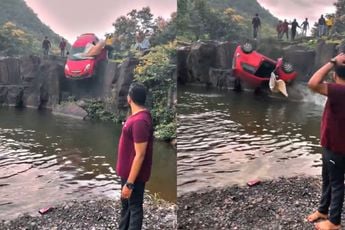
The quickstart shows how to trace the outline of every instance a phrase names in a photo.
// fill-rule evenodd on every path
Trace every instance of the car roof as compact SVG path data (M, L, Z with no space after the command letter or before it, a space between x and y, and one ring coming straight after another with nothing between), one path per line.
M98 41L98 39L96 35L92 33L87 33L83 34L79 36L78 36L77 40L73 43L72 47L82 47L87 45L85 44L87 44L94 41Z

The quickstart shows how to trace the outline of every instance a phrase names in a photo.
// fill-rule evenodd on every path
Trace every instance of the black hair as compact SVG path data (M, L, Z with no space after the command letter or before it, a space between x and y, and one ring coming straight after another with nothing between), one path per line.
M334 70L335 68L335 72L337 76L343 80L345 80L345 65L344 63L342 64L336 64Z
M147 91L146 93L146 88L143 84L137 83L132 83L129 88L129 90L128 94L131 99L134 103L138 105L143 106L145 105L146 97Z

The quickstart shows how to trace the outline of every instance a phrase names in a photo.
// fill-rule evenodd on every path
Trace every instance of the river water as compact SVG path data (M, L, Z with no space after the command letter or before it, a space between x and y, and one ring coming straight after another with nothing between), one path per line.
M198 87L179 87L178 98L178 128L177 173L178 195L192 191L197 191L209 188L237 184L244 184L251 179L272 179L282 176L309 175L319 175L321 171L321 149L319 145L319 131L324 99L322 103L292 102L279 97L275 98L255 95L251 92L235 93L237 92L215 90ZM306 86L302 89L307 92ZM311 97L314 102L316 97Z
M70 199L91 199L105 197L115 199L119 198L120 181L115 172L116 152L121 126L110 123L96 123L55 116L48 111L40 111L28 109L22 110L11 108L0 108L0 219L11 219L25 212L35 215L40 208L57 204ZM156 142L154 148L154 157L152 177L147 186L148 190L152 193L159 193L160 197L169 201L176 202L176 153L169 143Z

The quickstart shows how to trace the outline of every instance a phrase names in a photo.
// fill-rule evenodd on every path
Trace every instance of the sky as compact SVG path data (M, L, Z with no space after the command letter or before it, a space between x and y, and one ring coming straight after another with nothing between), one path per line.
M24 0L34 11L39 16L40 20L49 26L57 33L68 39L68 41L72 43L78 35L88 32L93 32L102 38L106 32L112 32L114 29L112 25L116 18L127 13L133 9L141 9L142 7L149 6L155 16L161 16L168 18L172 12L175 12L177 7L177 0L100 0L98 1L84 0ZM274 15L280 19L287 19L290 21L295 18L301 23L308 16L311 26L319 18L321 14L330 13L335 11L333 4L336 0L257 0L260 4Z
M111 25L118 17L126 14L133 9L140 9L144 7L149 6L154 17L161 16L165 18L169 18L170 14L176 11L177 5L177 0L138 0L136 1L130 0L67 0L24 0L30 8L32 8L42 22L50 27L53 31L67 39L71 43L73 43L77 36L83 33L92 32L102 38L106 32L113 32L115 28Z
M295 17L300 24L305 18L309 19L311 26L320 18L321 14L331 13L335 13L335 8L332 4L337 0L257 0L262 6L270 11L273 15L282 20L286 19L291 22Z

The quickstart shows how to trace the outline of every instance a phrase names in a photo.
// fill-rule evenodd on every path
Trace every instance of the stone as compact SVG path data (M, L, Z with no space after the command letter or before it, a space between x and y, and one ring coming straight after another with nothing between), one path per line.
M53 109L53 114L65 116L78 119L84 119L88 114L86 111L75 103L73 102L66 102L68 103L63 103L59 105L54 106Z

